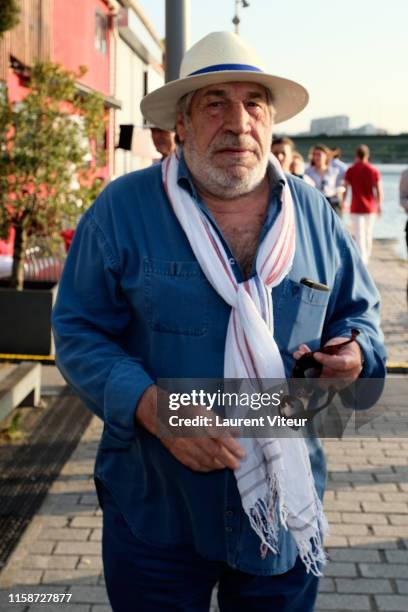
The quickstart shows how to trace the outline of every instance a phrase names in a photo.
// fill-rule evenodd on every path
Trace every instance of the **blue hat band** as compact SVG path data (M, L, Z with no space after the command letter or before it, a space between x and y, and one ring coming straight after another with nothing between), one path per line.
M192 76L211 72L224 71L247 71L263 73L263 71L257 67L252 65L241 64L237 64L233 63L234 64L219 64L206 67L193 72L187 76Z

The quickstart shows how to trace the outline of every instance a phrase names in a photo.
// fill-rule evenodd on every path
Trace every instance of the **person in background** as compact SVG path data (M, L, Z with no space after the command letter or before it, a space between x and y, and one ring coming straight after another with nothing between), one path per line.
M312 148L310 159L310 166L305 170L305 175L310 177L314 183L315 187L322 192L336 213L341 217L342 213L341 202L338 193L338 188L340 187L339 170L330 165L331 155L330 149L323 144L317 144Z
M344 179L344 176L348 168L347 164L341 160L342 152L341 148L337 147L331 147L331 154L332 158L330 164L330 165L339 171L339 175L338 180L341 181Z
M402 172L400 179L399 190L400 204L404 209L408 216L408 168ZM407 250L408 252L408 219L405 228Z
M302 179L307 183L311 185L311 186L315 186L314 181L307 175L305 175L305 165L303 156L297 151L293 151L292 161L290 165L290 171L292 175Z
M279 161L284 172L291 172L290 167L293 159L293 155L295 150L295 145L293 141L288 137L277 137L272 139L271 151Z
M351 214L352 232L354 238L360 251L363 262L367 264L371 255L373 230L374 224L378 214L381 214L383 197L383 190L379 171L368 162L370 152L368 146L362 144L356 149L355 162L346 172L344 179L345 183L345 190L343 196L343 204L345 201L349 188L351 188L352 194L351 206L350 210Z
M162 156L163 160L176 150L175 134L173 131L165 130L155 126L150 128L153 142L156 149Z

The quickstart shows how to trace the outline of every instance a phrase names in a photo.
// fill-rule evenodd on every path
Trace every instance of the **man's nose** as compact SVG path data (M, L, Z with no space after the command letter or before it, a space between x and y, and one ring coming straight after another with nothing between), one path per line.
M250 119L250 115L246 109L244 104L240 102L232 103L228 110L228 114L226 124L226 128L233 132L237 134L245 133L249 132L251 128Z

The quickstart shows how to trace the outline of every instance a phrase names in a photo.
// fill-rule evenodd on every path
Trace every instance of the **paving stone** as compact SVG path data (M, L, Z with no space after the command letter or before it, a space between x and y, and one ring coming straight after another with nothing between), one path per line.
M388 514L400 514L408 511L408 505L405 503L399 503L395 502L389 503L383 502L379 500L378 502L362 501L363 510L368 513L373 512Z
M353 579L336 578L335 582L338 593L357 593L361 594L382 593L392 593L392 587L389 580L359 578Z
M404 563L408 565L408 550L397 550L393 551L387 551L385 552L386 558L389 563Z
M72 570L46 570L43 575L42 580L43 584L54 584L65 585L68 587L74 585L98 585L98 572L91 569L74 569Z
M401 578L408 579L408 565L400 564L379 564L377 563L373 564L359 563L359 568L362 576L369 578Z
M98 499L95 492L94 494L89 494L81 495L79 502L82 505L98 506Z
M59 516L47 515L43 517L43 526L47 528L62 528L68 526L68 518L65 516ZM43 515L43 509L42 507L38 513L39 517Z
M392 525L408 525L408 514L402 514L400 515L396 514L390 516L390 521Z
M51 541L39 540L36 541L31 543L30 546L30 552L33 554L51 554L52 551L55 545L55 542Z
M408 525L391 526L389 525L373 525L373 529L375 534L379 536L398 538L401 537L408 537Z
M72 555L101 555L101 547L100 543L96 542L70 542L58 542L55 550L53 554Z
M373 493L377 492L382 494L389 492L398 492L397 484L393 483L386 482L382 483L374 483L371 485L363 485L361 484L355 485L355 492L359 494L362 493ZM376 478L378 475L376 473Z
M364 611L371 610L370 602L368 596L364 595L333 594L332 594L319 594L316 603L316 610L334 610L338 612L341 610L352 610L355 612L358 610Z
M50 488L50 492L58 494L65 493L77 493L94 492L94 483L89 480L72 480L64 481L56 480Z
M371 513L363 512L365 513L341 513L341 520L345 523L372 525L375 524L387 524L387 518L383 514L379 514Z
M370 563L381 562L381 558L378 551L369 549L347 548L329 548L328 551L329 557L332 561L351 562L363 562Z
M74 517L72 521L70 526L73 528L89 528L93 529L102 527L102 521L103 523L102 517L96 516L90 517L86 517L80 516L82 517Z
M29 554L23 561L23 568L28 569L74 569L80 557L72 556L44 555L33 555Z
M335 590L335 583L333 579L324 577L319 580L319 592L334 592Z
M80 603L86 603L95 604L97 603L108 604L108 599L105 587L100 586L88 587L72 586L69 590L70 593L72 593L72 601Z
M390 540L382 537L376 536L350 536L347 538L349 546L353 547L368 548L375 548L381 550L390 550L397 549L398 547L396 539Z
M357 576L357 568L355 563L349 562L351 563L341 562L329 562L326 566L324 572L325 576L330 577L352 577Z
M67 527L62 529L50 529L42 530L39 536L39 539L44 540L51 540L82 541L86 541L90 535L91 529L74 529L70 527Z
M366 482L364 483L370 482L374 483L374 476L369 472L360 472L356 473L346 472L334 472L330 474L331 480L339 482L357 483Z
M336 493L336 498L340 501L344 501L361 502L364 507L364 502L381 502L381 497L379 492L371 491L342 491Z
M362 509L360 503L357 501L349 501L334 499L325 500L324 506L325 510L331 511L360 512Z
M40 583L43 574L42 570L21 569L18 573L18 585L35 585Z
M341 516L340 512L336 512L328 511L326 510L325 514L328 521L329 521L330 525L334 523L339 523L341 520Z
M350 536L359 535L369 535L369 532L367 526L363 524L349 524L343 523L345 524L334 524L330 525L330 532L334 535Z
M324 539L324 540L325 547L347 547L348 545L348 541L347 537L344 536L326 535Z
M379 610L387 612L407 612L408 606L408 600L406 596L400 595L376 595L375 600Z
M90 541L94 541L101 542L102 540L102 530L100 529L96 529L94 530L93 530L90 537Z
M81 557L78 565L78 569L95 569L102 570L103 566L102 559L100 556L88 556L90 557L83 556L85 557Z
M396 580L396 582L397 588L399 593L404 594L408 594L408 580Z

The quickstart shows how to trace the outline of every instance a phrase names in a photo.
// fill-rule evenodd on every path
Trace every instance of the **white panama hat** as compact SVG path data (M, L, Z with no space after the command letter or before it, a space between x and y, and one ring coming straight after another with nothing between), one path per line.
M285 121L300 112L307 104L309 97L305 88L294 81L266 73L258 55L237 35L230 32L213 32L201 39L186 52L181 63L179 79L171 81L144 97L141 103L141 110L146 120L165 130L174 130L176 121L176 107L178 100L186 94L212 84L227 82L255 82L270 90L276 112L274 123Z

